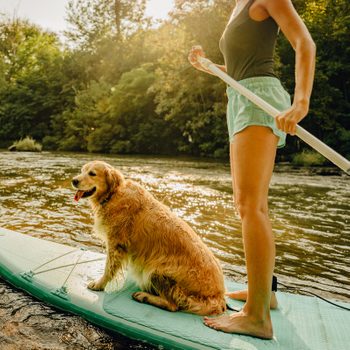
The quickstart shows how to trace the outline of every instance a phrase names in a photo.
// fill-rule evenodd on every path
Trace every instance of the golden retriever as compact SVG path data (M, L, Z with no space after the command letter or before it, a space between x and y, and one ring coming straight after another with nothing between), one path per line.
M103 290L108 282L112 280L124 265L128 265L128 271L138 284L142 291L133 294L133 298L139 302L148 303L166 310L175 311L179 310L200 315L222 314L226 309L224 295L225 291L223 274L220 266L213 254L188 224L171 212L169 208L157 200L146 190L135 182L125 179L121 173L110 165L101 161L92 161L83 166L81 173L72 180L72 185L77 191L74 199L89 198L94 214L94 232L104 239L107 249L107 256L104 274L99 280L91 282L87 287L93 290Z

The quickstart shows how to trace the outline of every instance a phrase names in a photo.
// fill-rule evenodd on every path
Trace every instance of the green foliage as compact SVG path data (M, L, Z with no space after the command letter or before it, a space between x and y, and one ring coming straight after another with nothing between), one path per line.
M65 127L63 137L59 142L59 149L73 151L84 151L88 150L88 146L90 134L100 125L100 120L108 113L109 105L108 99L111 94L111 87L109 84L102 81L101 82L91 81L86 89L78 91L75 100L75 106L71 109L64 111L60 117L59 116ZM105 151L103 148L101 151Z
M75 100L75 108L62 114L66 126L64 136L59 144L59 148L65 150L86 150L90 152L135 153L165 153L172 150L172 139L165 122L155 113L154 94L150 88L154 82L155 76L152 65L147 64L128 72L124 73L116 86L112 86L103 81L97 82L92 81L86 89L79 92Z
M25 138L15 142L9 147L10 150L19 151L25 151L40 152L42 149L42 145L34 140L32 137L27 136Z
M292 159L292 163L296 165L309 166L318 166L326 164L327 160L320 154L314 151L310 150L305 150L300 153L295 154Z
M157 71L157 77L154 87L156 94L157 112L175 128L180 130L182 137L177 140L178 151L189 154L210 156L227 154L228 142L225 113L226 107L225 87L223 83L214 77L195 70L188 64L187 55L190 47L197 43L201 43L208 56L218 63L222 63L222 58L218 51L218 41L229 15L229 6L221 6L228 1L215 2L213 6L209 6L207 1L179 2L173 17L173 23L162 28L168 48L159 60L159 67ZM208 33L207 28L212 28Z
M0 106L0 139L7 140L12 140L25 137L29 129L34 138L41 140L46 135L50 133L50 116L61 112L64 108L72 91L65 90L66 77L62 71L64 56L60 48L59 42L55 35L41 31L40 29L24 21L14 20L0 23L0 57L2 57L0 68L3 73L2 77L3 83L0 89L0 98L2 102Z
M66 32L66 36L72 41L85 49L93 50L99 42L107 38L114 38L118 43L139 29L144 22L145 0L69 0L67 8L67 20L70 24L72 28Z
M310 0L296 2L297 7L317 46L316 72L309 116L302 121L301 125L328 144L346 155L350 155L349 134L341 131L350 129L350 51L350 2L346 0ZM286 39L281 36L278 48L281 63L279 69L283 80L291 93L294 88L294 53ZM295 140L289 143L289 153L295 152L298 145L306 147Z
M228 156L225 85L217 78L193 69L186 59L192 45L200 43L212 61L222 64L223 59L218 47L218 42L235 3L230 0L188 0L175 1L175 7L169 19L154 27L144 14L146 0L70 0L67 9L67 18L71 27L66 33L70 46L64 48L55 36L23 20L0 18L0 147L27 136L28 130L33 137L43 143L44 149L116 153L133 153L184 154L224 158ZM346 156L350 157L350 103L349 99L350 69L350 4L348 0L294 0L294 4L308 27L317 45L317 63L314 87L309 116L302 121L302 126ZM280 34L276 52L276 69L288 91L292 93L294 89L295 54L289 42ZM317 157L303 152L305 145L297 138L289 138L286 148L278 152L283 159L292 159L294 154L298 153L294 161L306 162Z

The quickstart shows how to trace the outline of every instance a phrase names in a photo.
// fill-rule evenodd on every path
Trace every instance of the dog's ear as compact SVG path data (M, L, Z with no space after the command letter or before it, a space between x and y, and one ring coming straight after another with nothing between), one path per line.
M118 171L112 167L108 167L105 169L105 173L107 188L107 192L112 192L115 188L119 186L124 182L124 178L122 174Z

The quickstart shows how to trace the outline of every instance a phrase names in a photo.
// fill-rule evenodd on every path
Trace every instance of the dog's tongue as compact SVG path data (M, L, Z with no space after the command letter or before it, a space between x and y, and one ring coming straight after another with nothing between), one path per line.
M85 191L78 190L75 195L74 199L75 201L79 201L82 196L83 196L84 192Z

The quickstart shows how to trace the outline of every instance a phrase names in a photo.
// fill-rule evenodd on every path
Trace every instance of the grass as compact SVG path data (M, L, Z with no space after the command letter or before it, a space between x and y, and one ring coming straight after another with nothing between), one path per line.
M310 166L320 166L324 165L328 161L322 155L314 151L310 150L311 151L303 151L300 153L294 155L292 159L292 163L295 165Z
M25 151L40 152L42 149L42 145L34 140L32 137L31 137L28 136L23 139L18 140L20 141L15 141L9 148L9 150L14 151Z

